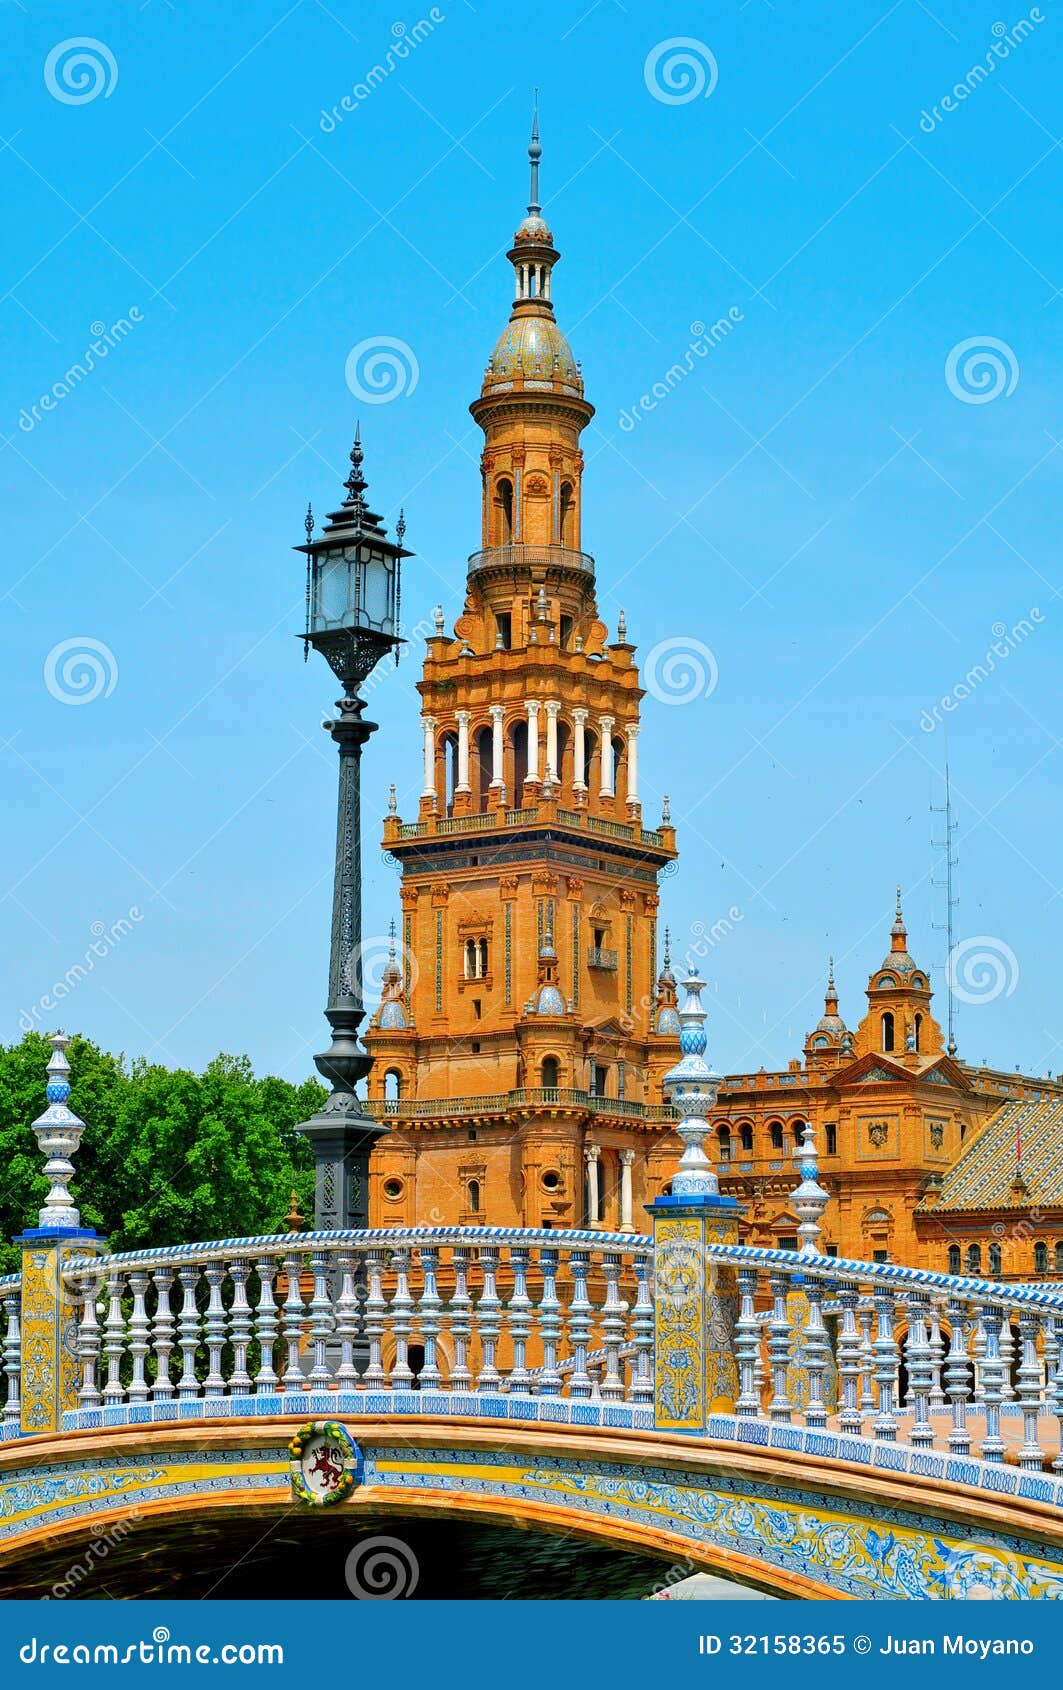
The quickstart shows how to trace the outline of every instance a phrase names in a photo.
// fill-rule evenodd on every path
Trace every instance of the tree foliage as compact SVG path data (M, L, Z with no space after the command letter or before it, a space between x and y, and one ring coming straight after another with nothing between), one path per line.
M116 1250L282 1231L294 1189L304 1214L313 1213L313 1170L310 1144L293 1129L313 1114L327 1094L313 1079L297 1086L271 1075L256 1080L248 1058L219 1055L199 1074L113 1055L78 1035L68 1045L72 1087L71 1106L86 1124L71 1189L85 1225L95 1227ZM43 1034L31 1032L18 1044L0 1050L0 1273L18 1268L19 1253L9 1240L36 1220L47 1190L31 1123L45 1109L45 1068L52 1050Z

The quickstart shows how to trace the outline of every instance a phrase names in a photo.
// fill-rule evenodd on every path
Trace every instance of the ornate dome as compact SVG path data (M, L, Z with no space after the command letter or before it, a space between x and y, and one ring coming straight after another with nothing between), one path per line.
M527 315L512 319L505 327L488 362L484 383L485 390L495 384L520 378L548 382L556 378L582 392L582 379L567 340L551 315Z
M907 950L907 932L901 908L901 890L898 886L895 918L891 928L891 948L882 961L879 972L886 971L904 976L909 975L918 970L918 965Z
M556 986L547 984L539 988L536 994L534 1013L545 1016L556 1016L565 1014L564 1001L560 992Z
M525 242L533 242L553 247L553 239L551 231L543 218L535 213L529 213L518 227L514 235L514 246L519 245Z
M681 1030L681 1023L678 1009L673 1006L665 1006L658 1013L655 1030L659 1035L678 1036Z
M406 1013L401 1001L396 999L385 1003L381 1008L378 1025L382 1030L405 1030L408 1025Z

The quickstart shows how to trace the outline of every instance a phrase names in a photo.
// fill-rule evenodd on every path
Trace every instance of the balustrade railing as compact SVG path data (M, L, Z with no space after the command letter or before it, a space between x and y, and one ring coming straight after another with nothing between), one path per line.
M0 1419L5 1435L19 1429L21 1416L21 1275L0 1276L0 1369L4 1376L3 1405Z
M372 1116L427 1118L504 1112L507 1108L546 1105L572 1106L597 1115L613 1115L626 1118L671 1121L678 1118L672 1105L649 1105L636 1100L605 1097L576 1088L554 1087L523 1087L506 1092L445 1099L370 1099L365 1106Z
M134 1252L72 1263L66 1273L82 1308L77 1337L81 1411L142 1409L152 1403L198 1404L206 1417L217 1399L277 1396L281 1412L298 1412L313 1394L359 1390L565 1396L652 1405L652 1242L633 1235L553 1230L415 1228L291 1235Z

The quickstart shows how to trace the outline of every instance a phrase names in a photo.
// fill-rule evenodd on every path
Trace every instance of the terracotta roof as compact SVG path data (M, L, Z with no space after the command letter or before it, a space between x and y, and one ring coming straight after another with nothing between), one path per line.
M1063 1207L1063 1100L1017 1100L1004 1104L944 1176L939 1201L918 1205L919 1213L1004 1208ZM1015 1190L1017 1145L1021 1142L1021 1169L1025 1190Z

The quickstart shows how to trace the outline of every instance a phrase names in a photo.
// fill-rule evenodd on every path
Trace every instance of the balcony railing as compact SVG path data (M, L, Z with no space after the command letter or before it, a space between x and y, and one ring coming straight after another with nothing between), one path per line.
M587 960L589 968L607 971L616 971L618 964L618 954L616 950L593 947L587 952Z
M633 1100L605 1097L576 1088L548 1087L530 1088L526 1087L495 1094L484 1094L446 1099L370 1099L364 1105L372 1117L394 1117L418 1119L490 1114L503 1115L507 1110L525 1107L554 1106L573 1107L596 1115L672 1122L677 1116L669 1105L649 1105Z
M593 576L595 572L595 561L592 555L560 546L515 543L493 547L471 554L468 565L470 573L483 568L524 569L542 566L582 571Z

